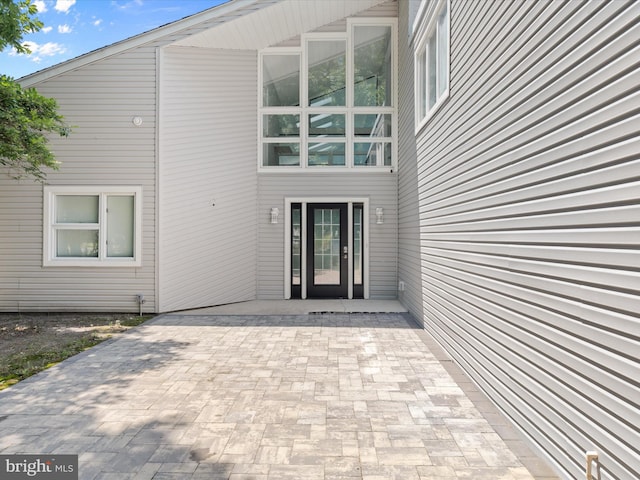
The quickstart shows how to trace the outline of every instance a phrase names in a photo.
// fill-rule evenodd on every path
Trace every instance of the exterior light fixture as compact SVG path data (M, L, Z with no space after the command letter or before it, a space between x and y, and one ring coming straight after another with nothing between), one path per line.
M277 224L278 222L279 213L279 209L276 207L272 207L270 211L270 223L273 224Z
M383 224L384 222L383 216L384 214L383 209L382 207L378 207L377 209L376 207L376 224Z

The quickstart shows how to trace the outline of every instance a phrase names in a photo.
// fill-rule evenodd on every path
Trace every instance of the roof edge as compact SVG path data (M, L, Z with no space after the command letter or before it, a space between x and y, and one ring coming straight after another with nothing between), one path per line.
M157 40L165 36L170 35L203 22L228 14L259 2L259 0L230 0L224 3L156 28L86 53L44 69L24 76L18 79L19 84L26 88L74 69L123 52Z

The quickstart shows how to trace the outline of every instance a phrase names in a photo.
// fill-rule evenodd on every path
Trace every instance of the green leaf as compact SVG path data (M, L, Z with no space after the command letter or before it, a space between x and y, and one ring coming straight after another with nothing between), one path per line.
M62 136L69 136L70 128L64 121L63 115L59 115L57 102L53 99L42 96L33 88L24 89L13 79L4 75L0 75L0 164L8 168L9 175L15 178L32 177L36 180L43 182L46 178L45 167L55 170L59 169L59 163L49 149L47 133L56 133Z

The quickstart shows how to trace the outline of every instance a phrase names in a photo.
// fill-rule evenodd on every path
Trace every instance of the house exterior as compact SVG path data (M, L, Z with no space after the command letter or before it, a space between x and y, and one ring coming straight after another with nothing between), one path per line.
M640 124L639 119L640 3L620 0L609 2L414 0L236 0L23 78L22 83L58 100L61 111L74 129L72 136L50 143L63 167L49 175L45 186L0 175L0 311L134 311L165 312L249 300L329 297L399 299L523 433L563 478L585 478L586 451L598 451L600 480L640 478Z

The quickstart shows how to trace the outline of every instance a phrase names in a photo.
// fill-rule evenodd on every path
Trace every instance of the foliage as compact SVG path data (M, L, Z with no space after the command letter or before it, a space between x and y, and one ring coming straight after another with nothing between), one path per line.
M4 75L0 75L0 164L8 167L11 175L15 178L31 176L40 181L44 181L46 175L42 168L47 167L57 169L59 165L54 156L47 146L47 139L44 132L56 132L65 137L69 134L69 127L64 123L63 118L57 111L57 102L53 99L42 96L33 88L24 89L13 79Z
M46 175L42 168L47 167L57 169L59 164L47 146L46 133L55 132L66 137L71 130L65 124L61 115L57 112L58 106L55 100L42 96L34 88L24 89L13 79L5 75L0 75L0 166L8 167L9 174L15 178L30 176L43 183ZM28 0L0 0L0 51L7 47L12 47L19 53L30 53L29 48L22 43L23 35L39 31L43 25L35 16L38 8Z
M30 53L28 47L22 44L23 36L25 34L38 32L43 26L43 23L33 16L37 13L37 7L28 0L0 0L0 51L4 50L7 46L12 47L19 53Z

